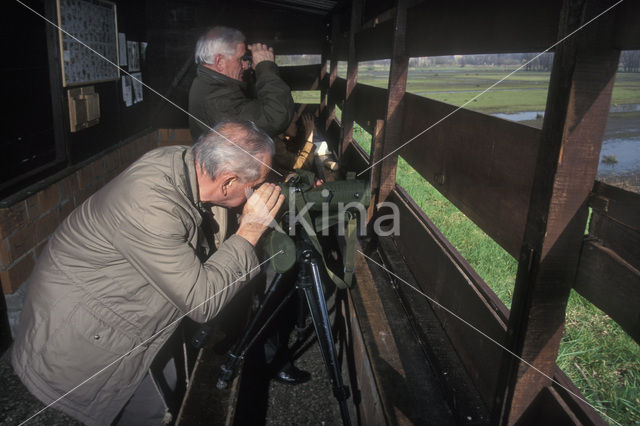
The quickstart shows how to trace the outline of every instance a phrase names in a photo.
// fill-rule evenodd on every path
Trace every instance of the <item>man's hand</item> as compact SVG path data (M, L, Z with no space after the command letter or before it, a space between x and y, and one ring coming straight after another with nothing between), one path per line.
M248 49L252 52L252 60L254 68L258 63L264 61L270 61L275 62L273 48L261 43L253 43L255 44L248 45Z
M255 246L262 235L273 223L274 217L281 207L285 199L284 195L280 193L280 187L270 183L265 183L258 188L248 199L244 207L239 228L236 234L244 238L250 243Z

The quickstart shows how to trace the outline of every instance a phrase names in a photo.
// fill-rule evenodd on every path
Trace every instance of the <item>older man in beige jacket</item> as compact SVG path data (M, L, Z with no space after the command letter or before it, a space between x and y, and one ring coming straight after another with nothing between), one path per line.
M284 200L276 185L262 183L266 177L273 153L273 141L251 122L224 122L200 139L193 147L166 147L151 151L83 203L60 225L44 250L30 279L26 301L12 354L14 370L32 394L42 401L87 424L110 424L138 388L156 354L184 316L203 322L210 320L257 271L259 264L253 248ZM260 186L246 202L238 231L226 240L227 208L243 205L254 188ZM201 212L206 207L211 208L218 227L213 239L203 233Z

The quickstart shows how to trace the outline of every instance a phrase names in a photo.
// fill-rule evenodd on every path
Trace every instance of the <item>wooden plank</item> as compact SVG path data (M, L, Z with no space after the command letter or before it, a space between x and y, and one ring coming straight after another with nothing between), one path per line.
M329 126L325 133L325 137L328 145L330 149L334 152L339 148L339 144L341 131L341 128L337 121L336 122L335 117L329 124Z
M292 90L316 90L318 86L318 83L321 70L321 64L314 64L312 65L284 66L279 68L279 72L280 76Z
M385 415L383 420L379 419L373 424L392 424L409 425L424 424L453 425L455 422L441 391L437 377L425 356L414 333L411 325L385 271L357 252L355 259L355 271L356 283L351 290L354 307L366 345L369 359L372 366ZM367 255L380 264L381 260L375 252L366 251Z
M640 271L628 263L612 250L596 241L586 239L583 245L574 288L584 297L607 314L623 328L636 342L640 343Z
M561 397L567 405L578 418L582 425L590 425L604 426L608 425L601 416L586 400L580 391L566 374L556 365L555 373L553 377L555 381L552 385L554 389Z
M355 377L355 383L351 382L352 394L357 391L358 399L354 396L354 400L358 413L358 417L362 425L377 424L384 416L383 407L367 349L364 337L361 330L362 327L358 318L351 293L347 292L347 302L343 305L343 316L347 321L347 331L349 338L350 354L346 355L353 357L351 374Z
M331 41L332 39L330 54L330 67L328 87L326 108L325 106L320 117L320 123L323 123L322 129L326 131L329 127L334 118L334 111L336 103L336 95L339 95L333 86L337 78L337 72L338 60L336 48L336 42L340 33L340 17L338 14L334 13L331 18Z
M575 273L587 214L586 201L592 188L599 161L599 154L609 109L613 84L618 65L619 51L589 48L590 28L587 28L558 46L555 54L540 147L520 258L509 324L509 349L534 366L537 370L522 362L516 362L510 354L504 353L500 386L495 399L502 402L494 414L495 421L505 424L515 424L544 387L549 385L562 335L566 305ZM604 9L604 0L582 1L566 0L563 4L559 30L560 37L569 34ZM605 40L613 34L614 24L613 15L604 15L598 21L598 37Z
M489 414L484 403L459 358L440 321L431 307L427 299L415 291L421 287L397 249L392 237L378 237L379 250L384 260L384 264L396 277L392 277L392 284L399 297L423 350L427 356L434 371L438 372L443 395L452 411L458 424L481 424L489 422Z
M340 77L336 77L334 81L329 90L329 97L334 101L335 101L334 105L338 105L340 108L343 104L345 99L346 87L346 80Z
M400 224L399 235L394 237L399 250L413 274L419 281L421 290L428 296L498 342L503 343L505 337L507 309L465 260L446 239L407 194L399 187L391 195L389 200L398 207ZM493 407L502 349L472 328L429 300L468 373L489 410Z
M561 3L555 0L516 2L507 2L496 0L477 2L457 0L445 2L424 2L409 9L407 31L407 50L410 57L450 55L455 54L488 54L522 52L542 52L558 41L558 22ZM392 58L392 47L389 41L393 32L393 21L386 21L372 27L364 28L356 37L358 60L363 61ZM616 15L615 33L613 44L616 48L623 50L640 49L640 3L625 1L610 12ZM602 4L602 11L613 4Z
M557 392L552 387L548 386L540 391L535 399L525 412L519 421L520 426L535 426L543 424L558 425L581 425L582 423L566 404Z
M362 18L363 0L355 0L351 2L351 18L349 34L349 50L347 68L347 79L346 83L344 108L342 116L342 133L339 153L340 159L345 151L347 146L352 142L353 136L354 109L355 103L353 97L353 92L357 82L358 70L358 63L356 59L355 33L359 30Z
M377 193L373 195L376 204L385 201L395 187L398 153L394 152L401 142L403 121L405 108L404 96L406 91L409 58L406 46L407 14L408 0L398 0L396 4L396 15L394 19L394 30L392 42L392 54L390 66L384 130L382 139L375 139L382 142L381 157L379 162L373 162L371 166L379 168L378 173L371 175L378 177Z
M496 0L477 2L457 0L445 2L424 2L408 9L407 50L410 57L458 54L502 53L521 52L539 52L545 50L556 41L560 3L554 0L518 2L507 2ZM357 35L358 57L359 61L390 58L392 47L388 40L393 30L393 23L388 21L363 31Z
M620 50L635 50L640 49L640 3L636 1L632 2L625 1L615 8L616 19L616 32L614 38L614 47Z
M461 109L408 144L399 151L401 156L439 191L514 257L518 256L522 242L541 131L531 127L465 109ZM402 142L408 141L455 110L455 106L407 93L405 99L407 112L403 125Z
M354 93L355 113L354 117L355 121L369 133L373 134L375 130L376 120L385 118L385 112L387 93L386 89L374 87L369 85L361 84L357 84Z
M589 235L597 239L602 245L611 249L618 255L636 269L640 269L640 195L599 182L594 186L594 193L590 200L590 206L593 210L589 227Z

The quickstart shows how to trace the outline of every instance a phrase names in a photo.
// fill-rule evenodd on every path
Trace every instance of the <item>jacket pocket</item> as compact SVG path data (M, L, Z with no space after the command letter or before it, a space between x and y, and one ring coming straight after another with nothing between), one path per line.
M135 346L134 339L104 321L81 304L77 304L69 317L67 324L56 331L41 352L42 378L61 396L68 392L71 392L64 398L85 406L111 395L127 384L127 378L118 377L117 373L123 361Z

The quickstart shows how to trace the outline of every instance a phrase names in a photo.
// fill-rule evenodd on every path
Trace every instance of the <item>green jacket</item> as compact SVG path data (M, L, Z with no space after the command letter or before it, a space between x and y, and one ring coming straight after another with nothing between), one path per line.
M233 79L198 64L197 74L192 83L189 94L189 112L203 122L212 127L222 119L243 119L250 120L272 137L283 132L289 125L294 115L294 105L289 86L279 76L276 64L270 61L263 61L255 67L256 81L255 88L257 97L253 98L249 93L246 83ZM194 140L210 129L190 116L189 121L191 134Z
M29 280L26 299L12 353L12 363L16 372L28 389L45 404L51 403L89 379L53 406L88 424L110 424L141 382L156 354L176 328L180 318L185 315L200 323L212 319L250 277L244 275L253 270L251 277L257 274L258 259L250 243L235 234L224 241L227 227L227 210L218 206L212 209L218 229L211 241L217 247L210 247L201 225L202 218L191 147L167 147L151 151L93 195L71 213L58 228L41 254Z

